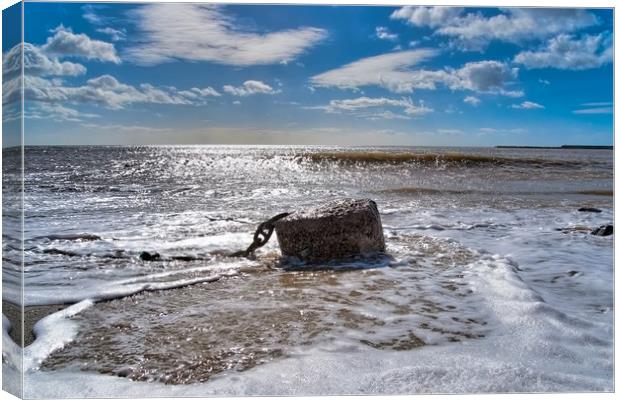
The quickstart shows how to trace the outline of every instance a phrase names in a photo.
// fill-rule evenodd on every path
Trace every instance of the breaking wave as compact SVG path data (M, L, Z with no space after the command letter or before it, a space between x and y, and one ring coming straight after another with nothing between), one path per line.
M297 155L297 159L313 162L363 163L387 164L410 163L424 165L485 166L514 165L549 167L578 167L592 163L573 160L526 158L516 158L468 154L455 152L441 153L422 153L379 151L329 151L327 152L320 152L306 153Z

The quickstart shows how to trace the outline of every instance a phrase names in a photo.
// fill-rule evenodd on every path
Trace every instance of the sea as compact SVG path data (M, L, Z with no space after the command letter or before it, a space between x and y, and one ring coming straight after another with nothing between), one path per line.
M220 146L103 146L25 147L24 180L21 186L20 149L4 149L4 199L3 220L3 301L26 306L65 305L65 309L41 319L34 327L35 341L23 350L9 338L9 320L3 316L3 379L5 388L18 390L23 370L23 395L31 398L192 396L559 392L613 392L613 331L613 237L591 235L593 229L613 222L613 150L394 147L282 146ZM281 258L276 235L250 259L227 255L247 247L258 224L279 213L306 209L342 198L370 198L378 204L387 250L311 266ZM149 262L140 258L143 251L161 256ZM24 191L22 215L19 209L22 186ZM579 211L581 207L596 208L598 212Z

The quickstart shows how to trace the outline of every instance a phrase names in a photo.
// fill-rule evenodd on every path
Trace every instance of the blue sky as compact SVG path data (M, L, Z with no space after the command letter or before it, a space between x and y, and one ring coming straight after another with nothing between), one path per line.
M27 144L196 144L218 143L483 146L508 145L612 144L613 138L612 10L486 8L305 6L209 6L194 4L125 4L25 3L25 127ZM11 58L19 55L10 35L3 35L4 104L14 101L9 87ZM10 123L11 114L5 112L4 123Z

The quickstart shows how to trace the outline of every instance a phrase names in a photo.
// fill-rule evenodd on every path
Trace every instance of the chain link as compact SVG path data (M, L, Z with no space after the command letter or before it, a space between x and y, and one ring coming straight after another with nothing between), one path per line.
M238 251L229 255L231 257L249 257L257 249L265 245L269 240L275 228L275 222L290 215L290 213L282 213L275 216L270 219L259 224L255 232L253 237L253 241L246 250Z

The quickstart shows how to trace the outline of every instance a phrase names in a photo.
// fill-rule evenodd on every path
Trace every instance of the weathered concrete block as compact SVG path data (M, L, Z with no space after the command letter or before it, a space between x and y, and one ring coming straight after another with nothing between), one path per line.
M287 217L276 222L275 229L280 248L283 256L294 256L304 261L313 262L325 261L362 253L385 252L385 243L380 216L375 202L368 199L344 199L325 204L315 208L295 212Z

